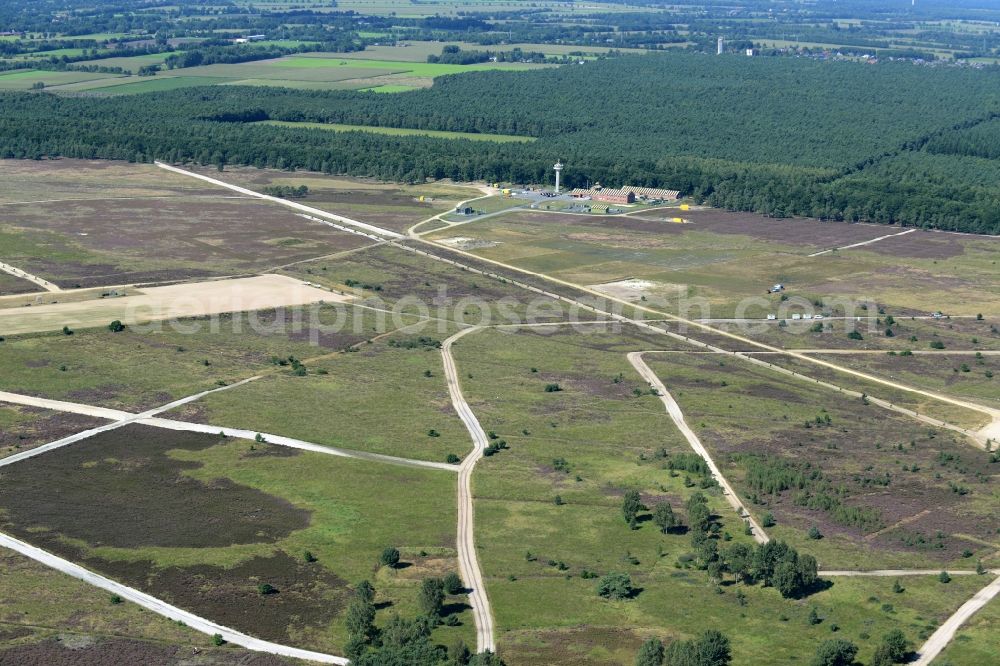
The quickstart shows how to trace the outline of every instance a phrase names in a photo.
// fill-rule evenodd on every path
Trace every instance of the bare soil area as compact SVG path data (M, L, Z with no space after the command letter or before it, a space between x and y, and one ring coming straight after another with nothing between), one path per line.
M42 331L59 330L64 326L83 328L104 325L116 319L127 325L150 321L222 313L252 311L320 302L344 302L348 297L307 285L291 277L279 275L264 275L255 277L182 284L159 287L150 287L128 291L126 296L19 308L0 308L0 333L9 335Z

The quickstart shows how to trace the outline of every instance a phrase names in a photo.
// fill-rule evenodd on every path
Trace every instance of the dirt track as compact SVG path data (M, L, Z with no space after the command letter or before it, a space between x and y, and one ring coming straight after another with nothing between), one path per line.
M252 311L287 306L304 305L321 301L344 302L351 298L333 292L308 285L288 276L270 275L145 288L140 290L126 289L126 296L17 308L0 308L0 336L45 331L59 330L64 326L75 328L103 326L116 319L128 325L144 322L222 313Z
M472 437L473 449L464 459L459 469L458 492L458 529L457 546L461 574L467 588L471 590L468 596L475 618L477 638L477 652L495 649L493 620L492 611L486 592L475 546L474 535L474 511L471 487L471 476L476 463L481 459L488 442L487 436L461 392L457 370L451 352L452 344L464 335L480 329L470 328L458 332L444 341L441 349L447 383L453 406Z

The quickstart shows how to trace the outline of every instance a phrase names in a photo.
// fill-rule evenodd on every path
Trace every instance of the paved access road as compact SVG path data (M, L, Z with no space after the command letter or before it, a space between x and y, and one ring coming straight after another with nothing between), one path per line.
M441 349L447 383L453 406L472 437L473 449L463 460L459 469L458 492L458 528L457 547L461 574L467 588L471 589L469 600L475 619L477 638L477 652L495 651L494 629L492 612L486 592L474 542L474 513L471 486L471 475L476 464L483 455L488 442L487 436L461 392L457 370L451 352L452 343L479 328L465 328L444 341Z

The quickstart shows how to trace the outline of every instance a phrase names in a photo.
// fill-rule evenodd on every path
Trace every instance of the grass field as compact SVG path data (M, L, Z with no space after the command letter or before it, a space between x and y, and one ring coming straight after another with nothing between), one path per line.
M425 330L397 334L361 348L357 353L345 354L307 366L314 372L309 377L274 376L228 391L214 394L183 409L182 415L197 421L274 433L332 446L411 458L444 462L449 452L463 458L471 447L469 436L452 409L443 377L440 353L434 345L420 344L419 337L441 340L456 329L449 327L442 333L433 326Z
M946 352L941 354L925 354L905 356L883 354L873 355L816 355L820 358L868 373L897 380L909 385L960 398L965 398L995 408L1000 406L1000 356L950 355Z
M629 530L619 512L623 488L639 488L646 506L666 499L679 508L694 489L682 484L684 473L672 477L654 453L662 447L669 455L689 450L654 396L633 394L644 386L625 359L625 352L654 343L626 331L623 335L543 334L519 333L513 339L496 332L477 332L456 343L455 354L465 393L484 426L509 442L509 448L481 462L475 478L477 537L500 633L501 654L512 663L581 664L632 664L638 644L647 637L687 638L710 626L724 631L733 642L734 663L781 663L809 658L818 642L836 633L861 645L860 659L867 659L879 637L891 628L900 628L915 642L986 581L956 578L946 587L932 577L907 579L904 594L892 594L892 579L835 580L830 588L801 600L783 600L773 589L709 583L704 573L681 564L690 547L686 536L661 534L649 523L640 521L638 530ZM642 590L632 601L608 602L595 595L595 581L581 578L582 571L626 571ZM707 490L711 504L734 541L745 539L738 519L715 491ZM814 605L824 621L812 627L804 619ZM552 460L562 457L568 465L568 473L554 469ZM555 382L564 390L546 393L544 385ZM799 552L815 550L805 543ZM554 504L556 494L565 504Z
M454 475L343 459L203 435L131 426L97 436L84 444L27 461L5 471L2 498L7 530L124 582L138 586L187 609L261 637L327 651L341 651L345 637L340 615L352 583L371 577L381 597L397 613L413 615L420 578L454 569ZM372 572L383 546L398 546L408 567ZM37 475L59 479L63 491L46 503L31 499L30 487L41 490ZM446 644L455 636L471 637L471 622L459 605L460 627L439 629L438 635ZM261 596L255 588L265 581L278 592ZM306 549L315 555L314 563L302 559Z
M371 337L375 320L371 314L345 312L343 330L333 333L339 315L332 308L321 310L319 321L332 329L317 335L315 346L289 313L262 312L245 316L222 316L214 326L209 320L184 320L179 327L150 325L113 334L106 327L75 332L71 337L59 332L12 337L0 344L0 358L5 369L0 390L137 411L264 372L290 372L290 366L276 366L271 359L308 359L337 351ZM354 333L355 321L361 330Z
M954 639L934 662L935 666L975 666L981 664L996 663L1000 658L1000 642L996 635L995 628L1000 620L1000 603L993 600L966 622L958 631Z
M569 215L522 211L464 226L462 235L494 244L475 252L479 255L589 286L634 276L652 283L642 294L654 305L690 312L690 316L761 317L781 306L778 295L765 294L774 283L786 284L785 296L796 298L810 306L816 300L835 305L837 301L873 300L893 314L926 314L938 308L953 314L991 313L1000 308L993 288L996 261L1000 254L1000 243L990 238L920 231L856 249L810 257L815 252L874 239L887 233L884 228L869 225L799 220L781 220L708 209L685 212L692 224L672 224L667 221L675 211L645 211L630 217ZM447 231L437 231L431 238L443 238Z
M266 124L295 128L318 129L340 132L358 131L396 136L426 136L435 138L466 139L477 141L491 141L500 143L519 142L529 142L537 140L533 137L510 135L484 134L472 133L385 127L301 122L262 121Z

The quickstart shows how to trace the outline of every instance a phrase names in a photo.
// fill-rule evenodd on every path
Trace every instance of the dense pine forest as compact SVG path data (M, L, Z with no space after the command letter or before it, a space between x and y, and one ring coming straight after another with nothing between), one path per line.
M667 186L721 207L757 211L779 217L799 215L904 224L983 233L1000 232L1000 68L935 68L906 62L872 65L785 58L746 58L680 53L624 57L530 72L481 72L438 78L433 88L395 95L345 91L311 92L286 89L225 87L198 88L121 98L58 97L45 94L9 93L0 96L0 156L9 157L73 156L296 168L413 181L442 177L529 182L548 181L556 157L568 164L564 173L568 185L593 183ZM529 144L504 144L287 128L256 124L268 119L529 135L539 139Z

